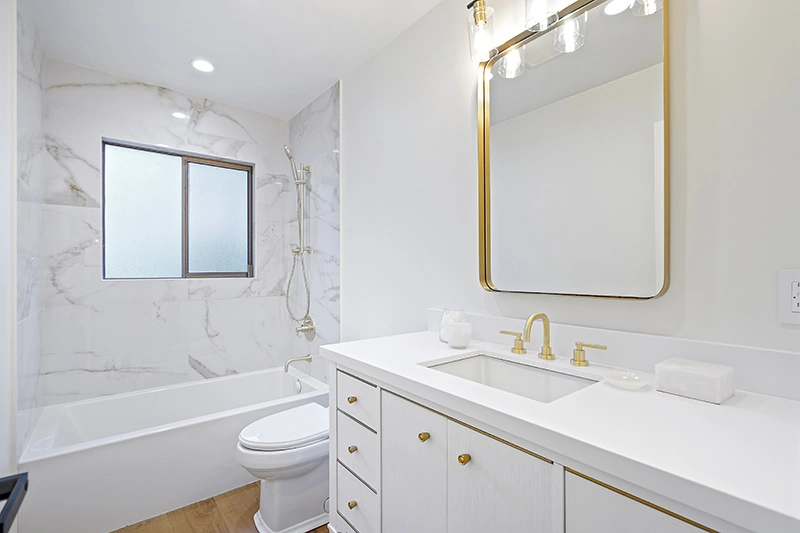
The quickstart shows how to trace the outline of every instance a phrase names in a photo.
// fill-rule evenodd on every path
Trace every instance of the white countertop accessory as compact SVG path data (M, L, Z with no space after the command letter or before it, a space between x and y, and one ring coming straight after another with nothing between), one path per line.
M454 348L461 349L466 348L470 343L472 331L472 327L470 323L466 322L454 322L447 325L446 330L446 338L449 345Z
M656 387L658 391L664 392L717 404L721 404L734 395L734 369L727 366L700 362L677 358L672 358L655 365Z
M637 390L649 385L649 380L640 374L628 371L621 370L619 371L612 371L605 375L605 381L618 388L629 390Z

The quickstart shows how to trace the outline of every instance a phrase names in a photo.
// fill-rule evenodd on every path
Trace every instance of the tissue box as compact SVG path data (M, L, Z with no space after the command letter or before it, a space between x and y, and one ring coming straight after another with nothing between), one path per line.
M734 394L734 369L728 366L699 362L677 358L672 358L655 365L655 373L656 389L659 391L717 404L723 403Z

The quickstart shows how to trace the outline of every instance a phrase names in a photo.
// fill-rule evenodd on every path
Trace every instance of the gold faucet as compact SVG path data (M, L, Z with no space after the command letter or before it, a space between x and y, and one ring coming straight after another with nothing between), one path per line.
M550 323L549 319L545 313L537 313L531 315L527 320L524 332L524 342L530 342L530 336L533 323L540 318L543 325L543 344L538 358L545 360L553 360L555 359L550 346Z

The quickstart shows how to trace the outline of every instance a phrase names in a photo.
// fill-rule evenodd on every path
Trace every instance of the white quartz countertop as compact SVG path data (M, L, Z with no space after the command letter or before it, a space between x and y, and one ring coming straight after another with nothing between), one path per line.
M456 350L440 342L434 332L417 333L323 346L321 355L341 366L498 429L569 458L735 524L758 533L800 533L800 402L737 390L735 396L721 406L657 392L651 385L639 391L621 390L601 381L550 403L542 403L429 368L419 364L460 355L488 353L511 357L509 347L475 340L466 350ZM599 379L609 368L596 365L577 370L563 356L552 362L538 360L535 349L523 357L538 366Z

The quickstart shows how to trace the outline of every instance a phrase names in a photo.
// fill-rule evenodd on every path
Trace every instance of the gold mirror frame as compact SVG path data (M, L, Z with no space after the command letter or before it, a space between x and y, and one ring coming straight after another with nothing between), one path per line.
M490 75L494 64L502 58L505 52L522 46L552 31L567 21L605 2L607 0L580 0L559 11L559 21L542 32L533 32L525 30L497 48L497 54L479 66L478 115L479 228L479 267L480 283L485 290L490 292L532 294L543 294L611 299L638 300L650 300L661 296L668 290L670 282L670 87L669 34L669 0L663 0L663 32L664 128L664 198L665 202L664 217L664 279L662 288L657 294L646 297L539 292L497 289L493 284L491 279L490 184Z

